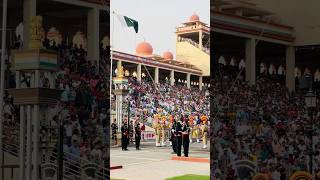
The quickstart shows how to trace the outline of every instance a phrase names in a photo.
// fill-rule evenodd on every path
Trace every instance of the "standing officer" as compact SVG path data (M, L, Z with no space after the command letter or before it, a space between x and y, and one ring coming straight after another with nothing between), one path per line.
M140 146L141 134L141 130L139 121L138 120L135 126L135 136L136 150L140 150Z
M182 139L182 124L181 120L184 118L182 116L178 121L176 125L175 133L176 137L175 135L176 139L175 137L176 141L176 148L177 156L181 156Z
M189 118L189 120L190 134L189 133L190 143L194 142L193 141L193 133L195 129L194 126L194 118L190 113Z
M202 116L201 119L202 123L201 130L203 145L203 149L206 149L207 147L207 134L208 128L207 123L208 117L206 116Z
M155 130L156 142L156 147L160 147L160 135L161 131L160 122L159 124L160 118L161 116L158 114L157 114L153 117L155 117L153 126Z
M187 119L184 119L182 127L182 137L184 152L184 156L187 157L188 157L189 147L190 138L189 140L190 127L188 122Z
M176 130L177 123L174 117L172 116L170 117L171 121L171 140L173 152L174 153L176 154L177 153L176 149L177 145L176 138L175 130Z
M126 120L124 120L124 122L121 128L122 138L122 149L123 151L127 151L128 150L127 147L129 140L129 131L128 126Z
M116 119L115 118L112 124L111 123L112 135L112 139L114 143L114 145L117 145L117 133L118 127L116 123Z
M161 143L160 146L165 146L166 138L166 125L167 127L166 122L166 116L163 115L162 117L162 121L160 125L161 131L160 135L161 139Z

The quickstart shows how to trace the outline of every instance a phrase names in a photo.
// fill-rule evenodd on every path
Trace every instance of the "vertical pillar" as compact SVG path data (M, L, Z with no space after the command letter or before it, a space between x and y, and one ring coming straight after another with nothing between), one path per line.
M137 70L137 81L140 82L141 82L141 66L143 65L139 64L138 63Z
M34 77L34 87L36 88L40 87L40 71L39 70L35 70Z
M21 77L20 72L21 71L16 71L16 87L17 89L20 88Z
M122 62L123 61L119 60L117 62L117 72L118 74L119 70L122 66ZM113 71L112 74L114 73ZM111 69L112 69L112 68L111 67Z
M170 77L170 85L173 86L174 86L175 82L174 75L174 70L171 70Z
M116 117L118 128L118 132L121 132L122 120L122 95L116 95Z
M100 12L98 8L93 8L89 10L87 18L87 38L88 42L87 45L88 55L88 59L92 61L96 61L99 62L100 57L99 39L100 35L99 34L99 24Z
M201 76L199 76L199 89L201 92L203 85L202 87L203 81L203 77Z
M203 42L202 39L203 41L202 37L203 33L201 29L199 32L199 47L202 51L203 47Z
M33 180L39 179L39 142L40 144L39 137L40 120L39 117L39 105L34 105L33 108L33 115L32 119L33 129L33 135L32 139L33 143L32 142L33 147L32 156L32 177Z
M30 74L30 87L35 87L35 74L36 73L32 72ZM26 76L27 76L27 75L26 74Z
M187 88L190 88L191 86L191 81L190 83L191 75L190 73L187 73Z
M246 41L246 59L245 63L246 67L246 81L248 81L250 85L254 85L255 84L256 76L256 48L255 39L253 38L251 38Z
M23 49L27 49L30 41L31 21L31 17L36 16L36 0L23 0L23 30Z
M156 67L155 70L155 83L158 84L159 84L159 67Z
M26 168L26 180L31 180L32 164L32 146L31 148L32 142L32 126L31 119L32 121L31 114L31 107L29 104L27 107L27 129L27 146L26 150L27 154L26 155L27 159Z
M295 91L295 48L292 46L288 46L286 50L286 85L289 91L291 92Z
M117 63L117 69L119 70L120 69L122 65L122 61L120 60L118 60Z
M25 120L24 105L20 105L20 143L19 160L19 180L25 180Z

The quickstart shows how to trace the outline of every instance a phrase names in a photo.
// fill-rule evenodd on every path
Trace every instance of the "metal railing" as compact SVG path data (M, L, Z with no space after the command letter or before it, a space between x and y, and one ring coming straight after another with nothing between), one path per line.
M64 152L64 159L63 161L64 165L63 178L67 180L79 180L86 179L90 177L95 179L96 180L103 180L110 179L109 176L109 170L102 165L97 164L88 160L86 160L75 155L70 153ZM49 168L52 172L54 166L55 170L55 174L57 172L56 163L56 162L58 158L58 154L57 153L52 151L51 154L46 161L46 162L41 165L42 176L44 177L48 177L45 173ZM20 156L19 155L19 146L14 144L3 144L3 148L4 152L8 153L16 157ZM6 169L11 168L11 169L12 174L15 168L20 168L16 165L2 165L2 172Z
M187 42L194 46L195 47L200 49L199 44L196 42L188 38L182 38L178 41L181 42ZM207 54L210 54L210 49L203 46L201 50Z

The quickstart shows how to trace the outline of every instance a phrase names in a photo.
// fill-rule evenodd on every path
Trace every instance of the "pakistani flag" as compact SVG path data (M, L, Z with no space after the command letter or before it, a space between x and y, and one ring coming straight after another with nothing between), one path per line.
M117 14L117 16L122 25L122 26L133 27L136 33L138 33L138 21L132 19L126 16L124 16Z

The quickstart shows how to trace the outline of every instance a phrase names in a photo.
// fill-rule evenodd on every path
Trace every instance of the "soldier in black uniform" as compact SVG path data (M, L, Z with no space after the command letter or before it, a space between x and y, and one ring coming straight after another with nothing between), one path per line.
M137 122L135 126L135 136L136 150L140 150L140 145L141 135L141 131L140 124L137 120Z
M118 127L116 123L116 119L115 118L112 124L111 123L112 135L112 139L114 143L114 145L117 145L117 133Z
M173 152L175 154L177 153L176 148L177 148L176 137L175 131L176 129L177 123L175 119L173 119L171 130L171 136L170 141L171 139Z
M182 127L182 139L184 151L184 156L187 157L188 157L189 147L190 138L189 140L190 127L188 122L187 119L184 119Z
M176 124L175 132L176 148L177 156L181 156L181 152L182 140L182 123L180 118Z
M121 128L122 136L122 149L123 151L127 151L128 150L127 147L129 140L129 131L128 126L126 121L125 120Z

